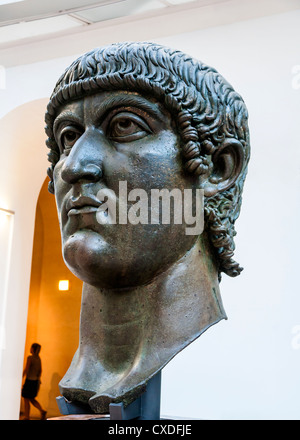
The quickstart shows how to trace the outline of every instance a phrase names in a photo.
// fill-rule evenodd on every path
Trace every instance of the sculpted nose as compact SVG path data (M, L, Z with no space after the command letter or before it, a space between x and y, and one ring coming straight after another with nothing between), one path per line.
M100 180L103 174L102 169L102 156L100 152L99 144L95 149L95 139L84 134L76 143L65 160L61 170L61 176L64 181L70 184L78 183L76 182L80 181L95 182Z
M100 180L102 176L102 172L101 168L97 165L92 163L81 164L77 163L72 166L66 166L65 162L61 174L62 179L66 182L72 184L76 183L79 181L84 181L95 182Z

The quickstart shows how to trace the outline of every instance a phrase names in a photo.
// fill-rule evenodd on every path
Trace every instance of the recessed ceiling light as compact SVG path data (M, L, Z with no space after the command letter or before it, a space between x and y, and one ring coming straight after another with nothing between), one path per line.
M20 2L25 0L0 0L0 6L8 4L10 4Z

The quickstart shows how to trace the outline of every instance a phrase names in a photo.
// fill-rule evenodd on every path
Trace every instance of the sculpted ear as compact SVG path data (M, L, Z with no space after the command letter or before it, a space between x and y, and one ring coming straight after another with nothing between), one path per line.
M243 146L238 140L227 138L214 154L212 156L212 162L213 166L212 171L206 182L204 184L204 195L207 197L211 197L218 193L226 190L233 186L241 172L244 160Z

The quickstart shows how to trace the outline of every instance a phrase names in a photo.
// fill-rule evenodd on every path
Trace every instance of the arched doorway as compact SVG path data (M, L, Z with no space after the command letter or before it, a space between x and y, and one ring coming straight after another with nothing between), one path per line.
M48 192L48 177L42 186L37 203L36 212L31 275L24 363L29 353L31 343L38 342L42 347L40 355L42 360L42 373L41 384L38 399L47 410L47 417L59 415L58 409L55 398L59 395L58 383L66 371L78 345L79 329L79 322L82 282L75 277L65 265L61 253L61 241L54 196ZM69 291L60 291L58 287L59 280L69 280ZM35 408L31 408L31 416L39 416L39 412ZM24 406L22 401L21 410Z

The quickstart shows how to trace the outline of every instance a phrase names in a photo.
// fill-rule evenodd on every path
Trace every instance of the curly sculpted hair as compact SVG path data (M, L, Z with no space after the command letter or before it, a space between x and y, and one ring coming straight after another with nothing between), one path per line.
M117 43L90 51L73 62L58 80L50 99L45 117L47 139L46 143L50 151L48 155L51 166L48 170L50 192L54 193L53 170L60 157L59 149L54 138L53 129L54 120L60 107L68 102L100 91L119 90L135 91L152 96L164 104L174 117L182 142L182 153L186 170L197 175L206 174L211 159L226 139L236 139L243 145L244 162L239 176L231 188L210 197L205 197L204 213L205 217L205 228L215 253L219 268L219 275L223 272L230 276L238 276L243 269L232 259L235 247L233 238L236 234L234 224L240 212L242 190L246 174L250 151L248 121L248 113L242 98L216 70L181 52L154 43Z

